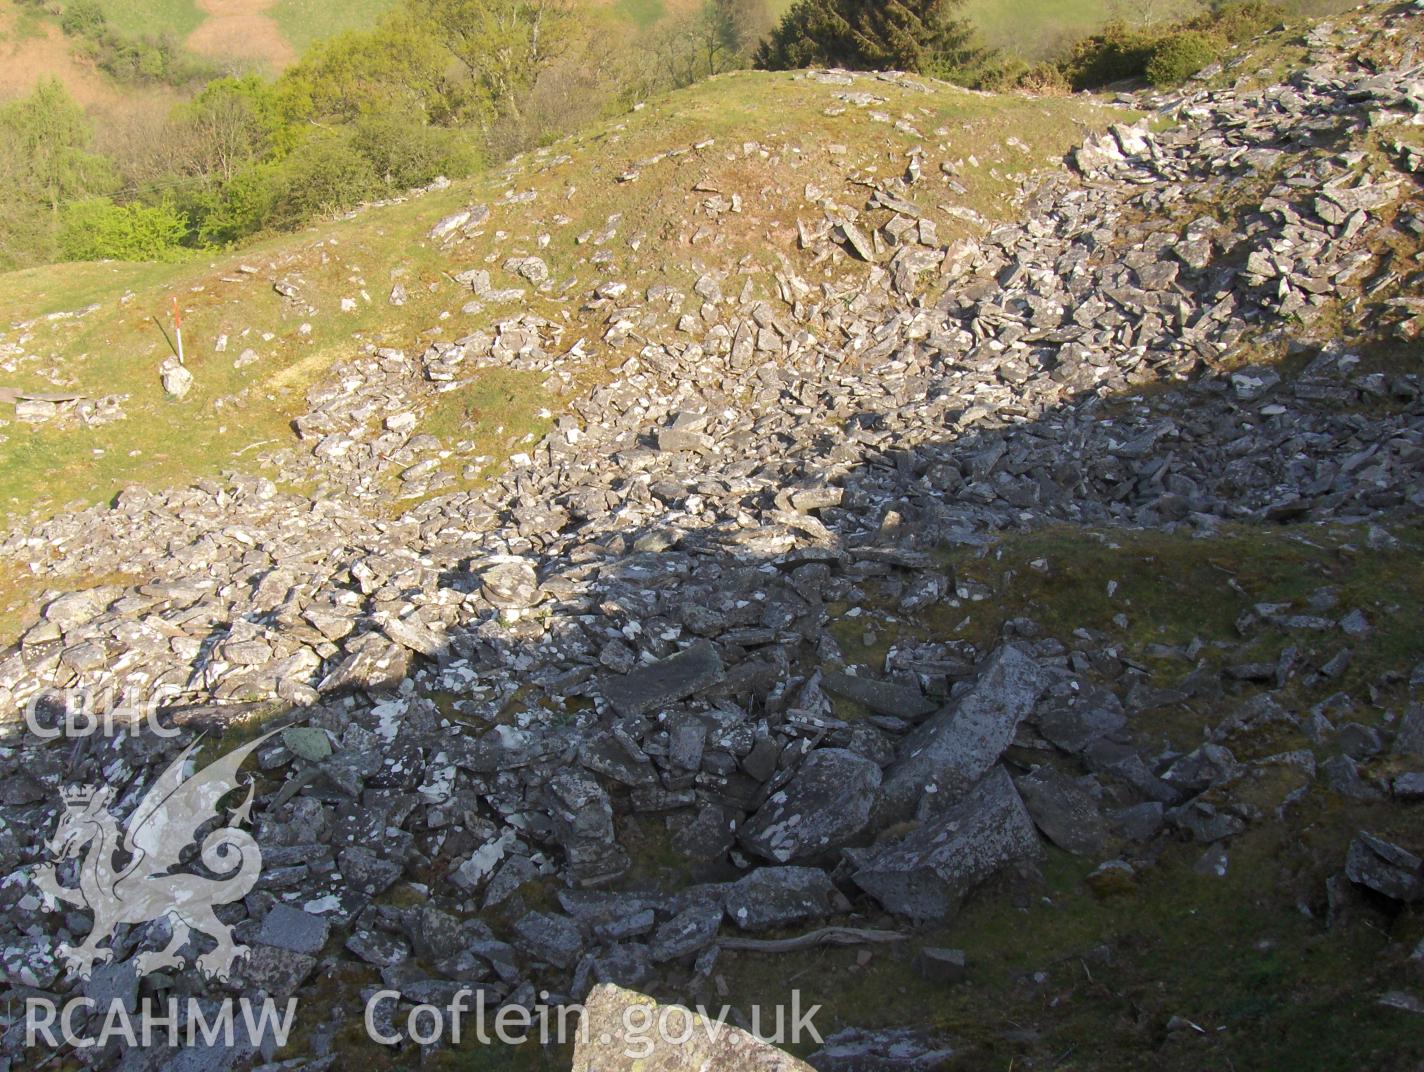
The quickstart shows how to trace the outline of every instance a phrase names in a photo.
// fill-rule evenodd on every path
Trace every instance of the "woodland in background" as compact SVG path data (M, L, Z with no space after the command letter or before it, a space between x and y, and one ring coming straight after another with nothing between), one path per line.
M350 32L320 43L274 81L252 74L215 77L170 41L130 40L109 29L95 0L69 0L61 10L61 25L111 75L132 81L205 82L191 100L164 114L97 131L56 80L41 84L28 98L0 107L0 270L72 259L162 260L229 245L446 177L457 178L660 93L738 67L781 69L818 65L907 70L983 88L1062 92L1145 78L1160 86L1179 82L1217 59L1229 44L1279 24L1282 11L1260 0L1220 3L1182 23L1118 22L1079 42L1058 63L1033 65L981 46L972 27L957 16L961 0L799 0L777 24L765 0L707 0L691 14L668 17L636 40L612 17L568 0L412 0L368 31Z

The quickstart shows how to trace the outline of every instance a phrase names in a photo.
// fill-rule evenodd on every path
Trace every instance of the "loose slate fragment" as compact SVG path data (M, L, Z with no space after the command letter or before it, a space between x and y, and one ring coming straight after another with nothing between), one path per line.
M1013 645L1004 645L989 661L968 691L916 730L902 745L899 759L887 772L875 813L877 824L888 824L910 817L923 802L931 811L952 803L994 765L1013 738L1018 726L1050 683L1050 676L1032 657Z
M699 640L680 652L658 662L638 668L625 675L604 675L599 678L599 684L605 698L619 714L628 717L642 715L662 705L682 699L709 688L724 679L725 669L715 646L708 640Z
M833 670L825 670L822 677L822 686L828 692L856 702L876 713L917 721L933 713L939 705L928 699L917 689L890 682L856 676Z
M786 787L777 792L747 821L740 834L742 844L762 857L783 863L817 856L843 846L866 826L881 778L881 770L873 761L844 749L820 749L809 756Z

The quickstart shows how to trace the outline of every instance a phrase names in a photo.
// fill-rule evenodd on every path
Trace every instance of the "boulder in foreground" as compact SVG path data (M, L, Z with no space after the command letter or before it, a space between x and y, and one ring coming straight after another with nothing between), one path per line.
M661 1005L646 995L604 983L592 989L584 1006L584 1020L574 1052L572 1072L795 1072L814 1072L812 1067L731 1024L715 1022L679 1005Z

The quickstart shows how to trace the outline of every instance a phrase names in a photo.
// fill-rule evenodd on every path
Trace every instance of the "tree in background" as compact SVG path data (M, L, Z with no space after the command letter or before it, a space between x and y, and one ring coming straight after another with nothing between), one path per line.
M63 10L60 22L61 29L68 36L95 36L106 30L107 22L103 9L96 0L72 0Z
M645 55L629 46L626 28L609 8L592 8L571 27L559 55L541 67L512 107L502 107L482 135L482 147L489 160L501 160L534 146L548 144L556 138L613 113L623 111L660 85L660 76Z
M1108 8L1114 20L1133 26L1150 26L1181 19L1184 15L1198 12L1202 6L1197 0L1110 0Z
M459 176L471 172L478 162L478 156L469 140L452 131L425 123L424 117L406 108L394 106L369 112L355 120L352 147L370 162L376 174L388 191L400 191L427 184L438 176Z
M756 65L765 69L787 69L811 66L834 66L865 70L901 70L943 77L960 76L984 60L987 51L975 45L975 31L967 21L954 17L963 0L798 0L757 52Z
M5 138L7 163L18 168L12 174L20 190L56 214L64 202L106 187L113 177L108 162L92 152L92 125L58 80L50 77L43 80L28 97L0 109L0 130Z
M0 224L0 262L12 265L52 259L57 249L60 210L68 202L108 191L113 185L113 169L106 159L92 151L92 128L87 118L55 78L45 78L29 96L0 108L0 190L4 190Z
M370 111L397 109L409 115L419 115L421 123L448 124L475 117L488 110L486 102L477 101L469 77L461 78L452 69L452 53L436 27L415 13L399 10L382 19L375 28L365 31L350 31L315 44L297 65L282 74L275 87L278 108L287 124L349 122Z
M776 25L776 19L767 0L709 0L722 10L730 25L735 51L749 62L761 42L770 35Z
M302 142L283 163L277 178L278 187L268 224L280 227L295 227L317 216L348 208L379 193L382 187L374 165L357 149L355 133L349 126L320 130Z
M657 77L648 89L677 88L726 71L750 66L756 49L774 24L767 0L703 0L701 6L680 14L666 16L652 32L648 48L657 59Z
M759 69L782 70L816 66L865 66L859 62L861 53L854 43L849 9L855 6L854 0L798 0L787 12L772 34L758 49L755 60Z
M410 13L433 29L436 36L472 80L478 95L495 116L517 110L541 72L569 48L574 21L569 0L411 0Z
M176 110L172 123L174 129L169 140L179 156L175 170L201 178L214 186L230 182L240 171L267 156L277 148L284 126L275 95L270 86L255 74L240 78L225 78L212 81L189 103Z

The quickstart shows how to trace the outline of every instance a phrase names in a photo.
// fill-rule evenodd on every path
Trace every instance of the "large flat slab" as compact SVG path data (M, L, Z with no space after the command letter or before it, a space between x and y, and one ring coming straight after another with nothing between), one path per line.
M605 698L621 716L642 715L663 705L688 697L721 681L725 674L723 664L715 646L708 640L699 640L682 651L655 663L639 667L626 674L600 676L600 687Z

